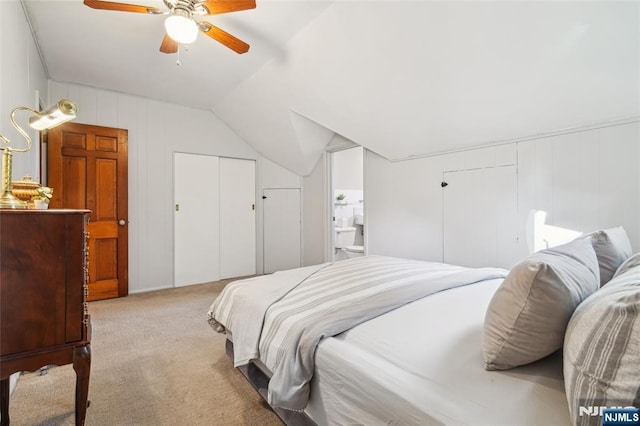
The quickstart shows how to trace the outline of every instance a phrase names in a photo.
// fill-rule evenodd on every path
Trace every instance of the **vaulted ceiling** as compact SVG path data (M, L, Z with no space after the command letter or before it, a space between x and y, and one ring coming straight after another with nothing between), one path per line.
M83 5L81 0L23 0L51 79L93 86L211 110L263 155L299 174L309 174L332 137L338 134L393 160L495 143L640 116L640 6L639 2L405 1L352 0L318 1L258 0L255 9L206 18L251 45L249 53L239 55L203 35L178 56L158 52L164 32L162 16L94 10ZM163 2L139 0L135 3L164 8Z

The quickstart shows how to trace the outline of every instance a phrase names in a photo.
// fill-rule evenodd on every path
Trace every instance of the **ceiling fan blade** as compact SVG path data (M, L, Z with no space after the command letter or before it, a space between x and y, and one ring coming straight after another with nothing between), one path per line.
M245 53L249 50L249 45L241 40L221 29L207 22L200 21L202 22L198 22L198 27L203 33L217 41L234 51L240 54Z
M159 50L164 53L170 54L172 53L176 53L178 50L178 43L171 38L170 38L166 33L162 42Z
M96 9L118 11L133 12L137 13L158 14L163 14L163 11L157 8L153 7L129 4L98 0L84 0L84 4L89 7Z
M207 9L208 13L205 15L211 15L220 14L244 10L252 9L256 8L256 4L255 0L208 0L201 4Z

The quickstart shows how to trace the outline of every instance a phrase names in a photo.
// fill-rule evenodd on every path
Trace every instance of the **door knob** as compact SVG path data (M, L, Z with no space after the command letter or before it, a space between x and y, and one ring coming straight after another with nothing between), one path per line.
M118 223L120 226L124 226L126 223L126 221L121 219L121 221L120 219Z

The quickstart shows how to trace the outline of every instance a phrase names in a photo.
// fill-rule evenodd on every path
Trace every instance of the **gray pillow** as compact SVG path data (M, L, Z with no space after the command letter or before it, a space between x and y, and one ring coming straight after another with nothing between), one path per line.
M584 236L584 238L590 238L598 260L600 271L600 287L609 282L618 268L625 260L631 256L632 252L631 244L623 227L617 227L609 229L596 231Z
M589 240L581 238L564 245L540 251L531 255L512 269L494 295L488 307L485 317L483 339L483 352L484 368L488 370L503 370L530 363L546 356L561 348L567 324L578 304L599 288L599 274L597 258Z
M600 289L578 306L568 325L564 344L563 363L566 395L573 425L602 425L600 416L590 416L579 408L610 406L628 407L629 406L640 407L640 268L636 267L619 274L604 287Z

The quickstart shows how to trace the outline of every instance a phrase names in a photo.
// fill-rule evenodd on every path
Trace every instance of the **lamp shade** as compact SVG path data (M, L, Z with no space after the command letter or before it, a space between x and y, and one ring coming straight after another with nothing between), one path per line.
M66 99L62 99L58 103L34 116L29 119L29 125L33 128L39 131L51 128L75 118L77 114L77 107L75 103Z
M183 44L189 44L194 42L197 38L198 30L196 23L189 17L182 14L175 14L168 17L165 21L165 28L168 36L177 42Z

